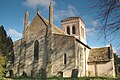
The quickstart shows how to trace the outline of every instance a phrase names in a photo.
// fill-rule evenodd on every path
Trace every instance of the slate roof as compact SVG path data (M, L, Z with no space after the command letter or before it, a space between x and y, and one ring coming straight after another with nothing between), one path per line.
M101 48L92 48L90 51L88 59L88 62L96 62L103 61L107 61L111 60L111 54L112 56L111 52L112 53L110 49L110 47L103 47Z

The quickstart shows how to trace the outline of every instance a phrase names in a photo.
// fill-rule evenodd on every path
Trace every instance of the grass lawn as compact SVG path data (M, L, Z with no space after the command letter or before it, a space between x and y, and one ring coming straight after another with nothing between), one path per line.
M120 79L111 77L85 77L75 78L71 79L73 78L64 78L52 77L54 78L49 78L46 80L120 80Z
M53 77L49 77L51 78L47 78L47 80L120 80L120 78L106 77L87 77L73 78L67 78ZM19 77L21 78L16 78L12 79L8 78L2 79L5 80L43 80L39 78L35 78L25 77Z

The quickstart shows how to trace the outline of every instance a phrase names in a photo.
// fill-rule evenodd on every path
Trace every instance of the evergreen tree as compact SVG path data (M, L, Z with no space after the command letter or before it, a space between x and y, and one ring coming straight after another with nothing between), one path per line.
M11 38L7 36L6 32L3 26L0 26L0 55L3 55L1 56L0 56L1 60L0 63L1 61L0 66L1 66L0 69L0 73L4 73L4 69L5 71L4 67L5 68L9 70L11 70L12 66L13 68L14 62L14 56L13 47L13 43ZM4 58L5 57L7 58ZM5 60L4 61L4 59L5 59ZM1 68L2 67L4 68ZM0 76L1 76L1 75L0 74Z
M115 65L120 65L120 57L119 59L118 55L115 54L114 57L115 61Z
M6 57L2 55L0 55L0 79L2 79L4 75L5 70L6 70L4 66L6 62Z
M6 55L6 49L5 51L7 44L6 46L6 42L7 36L6 31L5 31L3 26L1 26L0 29L0 54Z

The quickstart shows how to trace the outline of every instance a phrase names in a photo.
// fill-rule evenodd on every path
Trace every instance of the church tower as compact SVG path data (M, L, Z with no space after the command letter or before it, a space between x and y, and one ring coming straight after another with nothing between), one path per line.
M69 18L65 18L64 20L61 20L62 29L69 35L76 37L78 39L85 44L87 44L86 39L86 35L85 24L81 18L79 17L67 17Z
M26 31L28 27L28 19L29 13L27 8L25 15L24 24L24 29L23 36L25 40L26 38Z

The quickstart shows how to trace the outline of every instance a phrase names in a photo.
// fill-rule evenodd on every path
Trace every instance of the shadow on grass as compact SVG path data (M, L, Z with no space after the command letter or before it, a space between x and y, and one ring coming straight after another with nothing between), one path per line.
M50 77L52 78L47 78L47 80L120 80L120 79L111 77L86 77L74 78L66 78L54 77Z
M120 78L106 77L87 77L73 78L66 78L68 77L64 78L60 77L54 77L56 76L47 78L47 80L120 80ZM43 80L39 78L25 77L20 77L18 78L17 76L16 78L8 79L3 79L6 80Z

